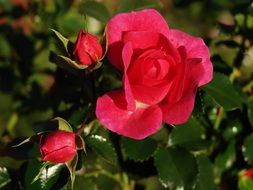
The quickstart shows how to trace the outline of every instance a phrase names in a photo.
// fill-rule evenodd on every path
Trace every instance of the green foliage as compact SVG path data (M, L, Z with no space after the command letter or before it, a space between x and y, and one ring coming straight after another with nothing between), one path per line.
M175 189L212 190L216 189L231 190L253 190L253 180L243 175L244 171L253 167L253 58L252 50L253 10L251 0L233 0L192 1L180 0L171 1L141 0L123 0L111 1L107 0L65 1L60 0L44 1L33 0L7 1L0 1L1 12L0 21L0 130L0 189L23 189L27 190L52 189L74 189L100 190L115 189L130 190L137 189L154 190ZM129 12L146 8L155 8L166 18L171 28L176 28L192 35L202 37L209 48L214 70L214 77L212 81L197 92L193 114L186 123L174 126L164 124L159 132L143 140L135 140L120 136L104 129L95 117L96 99L107 91L122 88L121 73L111 65L106 57L106 41L103 37L106 24L113 15L123 12ZM66 164L50 164L39 161L39 135L34 135L53 130L63 130L77 132L76 143L79 155ZM84 29L98 36L104 44L103 60L93 68L89 68L74 61L72 55L74 42L80 29Z
M251 96L248 100L248 117L251 124L253 127L253 96Z
M28 162L25 175L25 183L24 185L25 189L29 190L36 189L50 190L55 184L59 178L60 171L61 171L64 166L63 164L51 165L47 165L45 166L43 165L38 161L33 160ZM37 176L38 176L36 180L37 181L34 181L34 177Z
M224 152L222 152L216 157L215 162L215 168L214 173L215 171L215 177L219 178L222 174L222 173L230 168L234 164L236 157L235 143L232 141L228 146Z
M253 145L252 147L253 140L253 134L250 134L245 140L243 146L243 152L245 160L245 161L249 162L252 166L253 164Z
M106 7L105 7L103 3L101 3L94 1L86 1L81 5L79 9L80 13L85 14L83 15L88 15L93 17L104 23L106 23L110 17L110 14Z
M239 185L238 183L239 189L240 190L252 190L253 188L253 180L249 178L244 177L240 177L239 180Z
M112 164L114 164L117 162L117 158L116 153L114 148L110 142L108 142L108 140L101 136L97 135L92 135L85 137L85 139L84 139L87 144L88 147L90 148L100 156L101 156L106 160Z
M199 124L196 119L192 118L186 123L186 124L178 126L174 128L173 129L170 135L169 141L169 145L176 145L184 147L190 149L200 149L207 148L206 145L207 145L207 141L203 140L205 139L204 127Z
M177 188L191 189L191 186L192 188L197 177L197 165L196 160L192 154L186 150L185 149L177 148L169 148L167 149L159 149L156 154L155 157L155 163L159 177L163 185L172 189Z
M215 73L213 79L211 83L210 83L204 87L204 90L214 98L216 102L222 106L225 110L232 110L238 108L242 108L242 103L241 98L237 92L234 88L229 80L229 78L224 75L220 73Z
M144 140L135 140L128 138L122 137L121 140L121 146L122 150L126 155L127 157L136 161L142 161L146 160L152 156L155 152L157 148L157 143L153 140L149 138L145 138Z
M198 166L198 172L196 184L194 188L194 190L211 190L215 189L214 179L214 175L212 163L211 162L207 157L200 155L201 156L197 156L196 158Z
M2 189L8 185L11 181L10 175L9 174L6 168L4 167L0 167L0 189Z
M143 0L137 0L139 1L131 0L122 0L118 8L117 12L128 12L134 10L138 10L148 8L154 8L158 9L159 7L159 3L155 1Z

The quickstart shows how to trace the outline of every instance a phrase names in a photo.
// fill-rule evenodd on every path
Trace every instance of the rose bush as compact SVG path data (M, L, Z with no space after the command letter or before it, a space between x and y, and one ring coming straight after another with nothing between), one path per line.
M64 163L70 160L72 160L77 153L77 149L76 145L75 140L76 135L74 133L65 131L59 131L54 131L48 134L42 135L41 134L40 141L40 150L41 156L43 161L49 161L55 163Z
M100 45L97 37L89 33L85 32L82 30L80 30L74 46L73 55L76 61L80 64L85 65L89 65L97 63L97 62L102 56L102 49L101 45Z
M150 9L140 11L118 14L109 21L107 26L108 44L108 57L110 62L122 72L123 76L122 80L123 86L123 90L115 90L108 93L99 98L97 102L96 111L97 117L104 126L110 130L119 134L135 139L142 139L154 133L159 130L163 122L170 124L181 124L187 121L193 109L195 96L197 88L209 82L212 78L213 71L208 48L201 38L194 37L175 29L170 29L164 19L157 11Z

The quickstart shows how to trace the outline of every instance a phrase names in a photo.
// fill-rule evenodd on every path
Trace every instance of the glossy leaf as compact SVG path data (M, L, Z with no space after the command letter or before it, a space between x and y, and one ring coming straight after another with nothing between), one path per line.
M214 176L212 163L210 161L207 157L203 156L199 155L201 156L197 156L196 158L198 166L198 170L197 181L194 190L214 190L215 186L214 181Z
M214 162L215 166L214 170L215 176L218 180L223 171L225 171L231 167L235 161L236 160L235 143L233 140L227 147L225 150L226 151L221 152L220 154L216 156L215 163Z
M88 147L92 149L92 151L96 152L99 155L106 160L113 164L117 161L116 153L114 148L110 142L108 142L108 140L101 136L97 135L89 135L91 136L87 136L84 140Z
M88 15L95 18L100 21L106 23L110 17L110 14L107 9L104 5L104 4L99 2L93 1L85 1L81 6L79 10L82 14Z
M220 73L215 73L213 79L209 84L204 87L204 89L208 94L214 98L214 100L226 110L233 110L237 108L241 108L242 107L242 103L241 98L238 93L230 82L228 77Z
M184 149L180 148L169 148L167 149L159 149L156 153L154 159L155 157L155 164L160 180L164 186L169 188L172 189L178 188L179 189L191 189L193 186L196 179L198 170L196 161L194 157L191 153Z
M62 169L64 166L64 164L61 164L51 165L47 167L44 167L39 161L33 160L29 162L28 163L25 175L25 189L28 190L41 189L46 190L50 190L57 181L59 177L59 174ZM39 174L38 178L35 182L34 180L34 176L38 175ZM39 173L40 171L40 175Z
M245 161L249 162L252 166L253 164L253 145L252 147L253 143L253 134L251 134L248 136L247 137L244 142L242 150L243 150L243 154L245 159Z
M186 124L177 126L173 128L172 132L170 134L169 140L169 144L170 146L177 145L190 149L196 150L197 149L206 148L207 142L204 141L205 138L204 129L198 122L195 118L191 118Z
M129 158L138 161L142 161L146 160L152 156L155 152L157 148L157 143L153 140L149 138L146 138L142 140L135 140L128 138L122 137L121 140L121 146L122 150L126 155Z
M9 174L6 168L4 167L0 167L0 189L5 189L3 188L7 186L5 185L8 185L11 181L10 175Z
M248 100L248 117L251 124L253 127L253 96L251 96Z

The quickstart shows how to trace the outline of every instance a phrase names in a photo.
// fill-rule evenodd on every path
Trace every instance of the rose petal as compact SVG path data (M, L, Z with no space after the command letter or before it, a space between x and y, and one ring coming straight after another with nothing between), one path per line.
M125 99L125 95L123 91L112 91L97 99L97 103L96 110L96 115L100 122L108 129L121 135L135 139L142 139L154 133L160 129L162 122L162 114L161 109L157 106L142 107L138 108L134 111L129 111L125 108L127 108L127 104Z
M168 102L172 103L178 102L181 98L183 94L183 90L185 86L186 79L185 75L188 74L192 75L192 73L187 73L188 63L186 59L186 51L185 47L181 46L178 48L178 52L179 52L181 57L181 61L179 62L177 62L176 70L174 74L174 78L172 79L172 83L170 88L169 93L167 97Z
M169 38L172 44L176 47L184 46L186 49L187 55L187 59L196 58L202 58L202 63L198 66L205 68L201 71L203 71L202 76L199 81L198 86L201 86L211 81L213 73L213 68L210 59L210 54L208 48L205 44L203 40L200 38L194 37L189 35L185 33L174 29L170 29L170 33Z
M108 39L108 44L110 48L108 50L108 57L111 63L121 70L123 69L123 64L121 54L123 46L122 39L123 32L132 31L147 31L165 34L163 35L168 36L169 30L169 28L166 22L162 16L156 10L150 9L146 9L141 11L136 12L126 13L119 14L111 19L108 23L107 27Z
M134 98L139 101L147 104L152 105L159 103L167 94L169 90L170 84L171 86L170 79L174 76L173 67L175 63L171 56L166 55L161 51L151 49L146 51L143 55L139 56L136 62L132 63L127 72L127 73ZM155 76L157 74L160 76Z
M64 147L60 149L53 152L49 153L42 158L42 160L47 161L53 162L56 163L63 163L73 159L76 154L76 149L73 149L73 147Z
M131 86L135 99L143 103L151 105L154 105L160 102L167 94L169 90L170 83L167 81L164 82L159 84L160 85L152 86L145 86L132 84Z
M131 111L134 110L135 110L135 102L132 91L127 74L127 70L131 62L132 54L133 52L131 43L129 41L124 47L122 52L122 56L124 65L124 72L123 81L124 87L127 103L127 109Z
M163 118L164 122L169 124L173 124L177 125L178 124L182 124L186 122L189 118L193 110L195 100L195 96L197 89L197 87L190 92L187 93L189 94L180 99L181 100L173 104L161 104L161 107L163 111Z
M123 43L131 42L132 44L132 48L135 49L143 50L145 49L149 49L154 48L152 49L160 50L173 57L175 60L180 59L180 57L177 51L177 50L163 34L157 32L145 31L132 31L128 32L123 32L123 38L122 36Z
M197 93L197 89L199 82L198 77L200 73L203 73L203 68L198 68L198 65L200 65L200 63L198 59L194 60L186 60L187 70L185 73L184 80L184 84L181 98L177 101L171 101L171 99L166 97L165 101L160 104L163 111L164 121L169 124L182 124L186 122L190 116L192 112L194 106L196 91ZM188 66L191 64L191 67Z
M75 134L70 132L62 131L55 131L49 134L44 137L44 136L41 137L41 141L40 144L42 145L41 150L42 150L44 154L50 153L51 152L62 148L63 147L70 147L74 148L76 147L75 142Z

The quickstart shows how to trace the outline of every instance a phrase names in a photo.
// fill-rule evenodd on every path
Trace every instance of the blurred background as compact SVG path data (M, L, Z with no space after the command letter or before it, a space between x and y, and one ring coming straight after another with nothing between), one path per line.
M202 37L209 46L215 71L228 75L235 71L237 89L243 87L247 95L252 95L253 51L253 2L249 0L99 0L95 1L73 0L0 0L0 166L3 173L8 168L9 175L15 178L16 172L22 170L24 159L31 158L35 153L31 151L27 153L15 151L11 152L7 148L16 141L34 135L33 127L37 124L57 116L70 120L74 126L77 120L83 117L89 106L94 100L94 95L79 83L86 83L91 86L88 79L81 79L77 77L70 77L67 72L60 69L53 63L49 61L50 50L61 52L54 34L48 29L53 28L74 42L80 29L87 26L88 31L102 38L106 23L114 14L147 8L154 8L160 11L168 22L170 28L176 28L192 35ZM237 159L234 152L230 154L232 150L225 147L227 151L223 161L219 162L222 166L228 164L223 170L218 172L216 182L218 189L237 189L237 185L231 181L237 181L238 172L243 168L240 163L236 165ZM112 69L108 64L104 69L104 77L100 83L100 94L121 84L117 73L105 75ZM156 179L150 182L139 182L147 184L145 189L164 189ZM249 131L242 129L243 123L239 122L237 130L241 130L245 136ZM5 183L0 176L0 189L7 188ZM223 127L221 133L227 130L226 135L230 135L230 128ZM13 189L22 189L20 185L15 184ZM214 161L218 151L212 155L211 160ZM228 138L226 142L231 142L233 138ZM250 122L253 122L253 117L249 117ZM236 187L231 187L230 182ZM232 172L227 175L227 171Z

